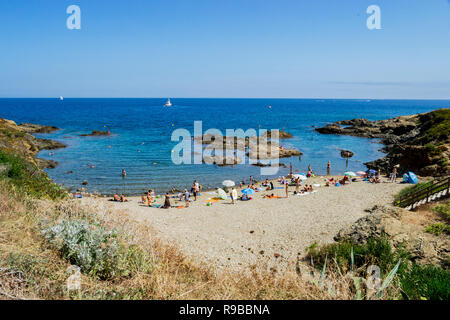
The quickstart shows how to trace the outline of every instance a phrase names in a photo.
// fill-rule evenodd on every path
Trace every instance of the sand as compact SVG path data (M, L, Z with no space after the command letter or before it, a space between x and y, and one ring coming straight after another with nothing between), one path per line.
M111 214L127 214L141 223L152 225L161 239L180 248L186 256L213 264L220 268L226 267L236 270L255 265L281 270L306 252L306 248L313 243L323 244L333 242L333 238L341 228L348 226L368 213L363 211L377 204L391 203L393 195L405 186L397 183L386 183L374 184L363 182L355 182L338 188L334 186L317 188L317 192L303 196L292 195L296 187L290 187L290 196L286 199L284 189L255 193L252 201L238 201L234 206L229 199L207 206L205 200L214 196L205 192L187 208L179 209L175 208L165 209L150 208L140 203L140 198L132 197L130 202L124 203L111 202L104 198L84 197L81 202L91 207L100 206L110 209ZM284 198L276 199L263 199L262 195L273 193ZM317 177L307 182L324 184L324 177ZM172 205L184 205L183 202L172 201ZM275 187L282 186L276 182ZM158 203L162 203L162 199L158 199Z

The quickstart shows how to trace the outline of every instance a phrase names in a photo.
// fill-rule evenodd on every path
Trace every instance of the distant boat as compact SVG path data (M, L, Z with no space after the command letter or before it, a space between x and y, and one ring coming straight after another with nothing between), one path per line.
M59 98L61 101L64 100L64 99L61 95Z
M164 106L167 107L171 107L172 105L171 100L170 102L170 97L165 104Z

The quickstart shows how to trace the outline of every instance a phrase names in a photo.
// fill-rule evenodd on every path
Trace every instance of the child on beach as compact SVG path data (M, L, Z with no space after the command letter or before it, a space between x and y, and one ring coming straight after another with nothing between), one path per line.
M288 198L288 188L289 186L287 182L285 184L286 198Z

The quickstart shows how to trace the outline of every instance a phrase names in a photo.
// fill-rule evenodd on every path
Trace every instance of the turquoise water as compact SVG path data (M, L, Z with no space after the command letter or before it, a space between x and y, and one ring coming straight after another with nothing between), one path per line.
M382 153L378 151L382 146L375 140L354 137L323 135L316 133L313 126L322 126L333 121L356 118L375 120L424 112L444 107L450 108L450 101L374 100L334 100L286 99L172 99L173 108L162 107L167 99L75 99L67 98L62 101L58 99L0 99L0 117L14 120L18 123L27 122L56 126L62 129L57 132L38 136L57 140L67 144L67 148L54 151L51 157L49 151L41 151L39 157L56 160L60 163L56 168L46 170L54 181L74 190L80 188L83 181L88 181L87 190L110 194L117 192L128 194L138 194L150 188L163 192L173 187L180 188L189 187L196 178L205 187L218 187L225 178L237 181L248 180L249 175L260 178L260 168L245 164L229 167L219 167L212 165L174 165L171 160L171 150L177 143L170 140L174 129L185 128L193 132L194 121L203 121L203 129L216 128L225 133L225 129L274 128L283 128L294 135L293 139L283 140L282 145L295 147L304 153L301 160L297 157L280 160L288 166L291 162L295 170L305 172L309 163L317 174L325 174L328 160L332 163L332 175L349 170L365 170L363 163L381 157ZM109 128L112 133L110 137L79 137L82 133ZM346 161L340 157L340 148L352 150L355 154L346 167ZM279 170L278 176L288 174L289 168ZM121 169L127 170L127 178L122 180Z

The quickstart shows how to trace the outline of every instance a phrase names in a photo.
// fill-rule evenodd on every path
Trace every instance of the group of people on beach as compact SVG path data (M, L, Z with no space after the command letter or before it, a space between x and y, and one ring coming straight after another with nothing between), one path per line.
M279 178L278 182L284 186L286 198L289 198L289 186L295 186L294 195L314 192L314 187L310 184L306 184L300 189L302 182L299 176L294 176L291 163L289 176ZM164 202L163 206L155 204L155 191L151 189L141 196L141 202L151 207L171 208L171 195L167 191L164 196ZM194 199L192 200L197 202L197 198L201 190L201 187L197 180L194 180L190 192L186 189L178 194L178 199L185 203L185 207L188 208L191 201L191 193ZM256 192L262 189L266 191L275 189L273 181L266 179L259 183L260 187L257 186L257 181L250 175L247 188ZM361 177L364 180L372 183L381 183L381 174L380 170L367 170L366 174ZM332 185L340 186L348 184L351 180L356 182L356 178L351 179L346 175L340 179L330 178L325 180L325 187ZM232 204L236 204L236 200L240 199L245 201L252 199L245 193L239 198L235 186L229 191ZM399 165L395 165L389 179L390 182L396 182ZM113 197L112 201L121 202L126 202L128 201L122 193L120 196L116 193ZM311 165L308 165L307 177L314 177ZM330 176L331 166L331 161L327 162L327 176ZM264 198L280 198L272 193L269 195L264 195ZM123 168L121 177L126 178L127 172ZM246 184L244 180L239 185L240 189Z

